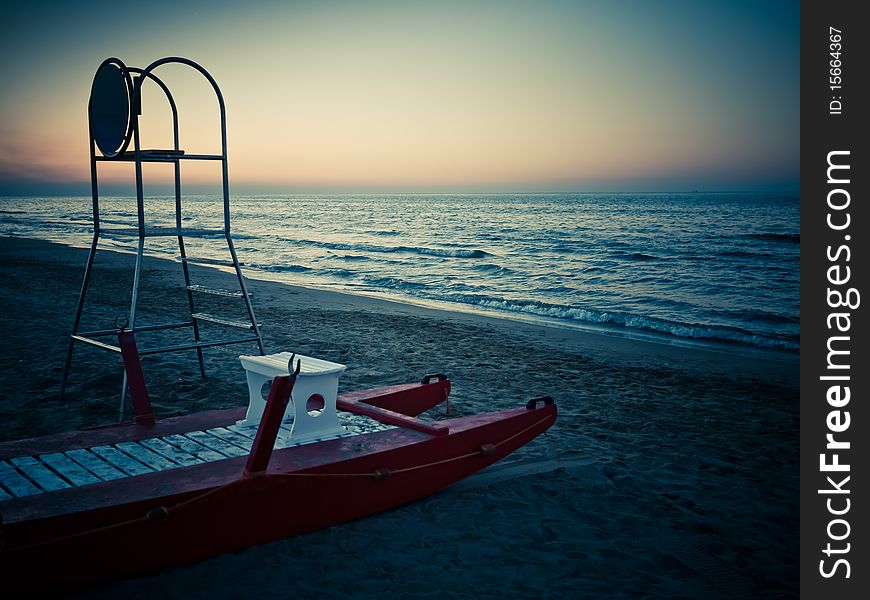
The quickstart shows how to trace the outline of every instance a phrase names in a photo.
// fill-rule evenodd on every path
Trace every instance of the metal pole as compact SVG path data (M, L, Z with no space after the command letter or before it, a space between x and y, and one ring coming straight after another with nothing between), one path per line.
M227 233L226 238L242 294L250 320L251 320L252 328L256 336L260 355L265 355L264 345L258 323L254 314L254 310L242 271L238 259L231 236Z
M141 266L144 248L144 237L140 236L137 248L132 293L131 306L129 316L129 330L135 330L136 309L137 305L140 280L141 270ZM125 369L123 376L119 412L119 422L123 422L127 385L127 374Z
M88 257L84 276L73 325L61 383L60 394L60 400L64 399L73 353L74 346L76 341L73 336L77 335L81 316L85 299L89 285L99 234L95 232Z
M138 231L138 242L134 273L129 321L129 328L134 331L141 272L141 266L144 248L145 225L144 214L144 199L140 136L138 128L138 116L134 110L131 115L133 131L137 203ZM123 422L127 387L127 374L125 369L123 374L119 408L119 422ZM133 97L135 106L137 96L141 96L141 82L143 78L139 77L134 84Z
M189 267L186 261L186 251L182 231L182 203L180 169L180 159L175 159L174 166L175 198L176 226L179 231L178 241L185 286L193 329L194 339L197 344L201 341L198 322L192 316L195 312L193 293L190 289L191 284ZM177 110L169 90L164 88L172 106L174 134L174 150L180 150L178 120ZM203 349L197 345L197 355L201 378L206 378L204 364Z
M100 229L98 181L94 138L89 124L89 142L90 166L92 189L93 217L94 235L89 252L71 333L69 345L64 367L60 391L60 400L64 399L76 339L72 336L77 336L84 304L88 289L99 238ZM88 112L90 117L90 106Z

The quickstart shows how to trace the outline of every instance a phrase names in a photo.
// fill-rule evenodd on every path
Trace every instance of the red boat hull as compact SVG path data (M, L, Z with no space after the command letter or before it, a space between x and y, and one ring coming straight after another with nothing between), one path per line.
M274 451L267 472L242 478L245 456L48 494L37 502L23 497L0 504L7 518L3 530L5 550L1 553L4 577L37 582L47 587L67 587L140 574L300 534L382 511L424 497L499 460L549 428L557 417L556 406L550 405L438 421L450 434L442 435L404 427ZM443 392L435 393L436 384L425 390L434 398L443 397ZM345 402L361 401L352 397Z

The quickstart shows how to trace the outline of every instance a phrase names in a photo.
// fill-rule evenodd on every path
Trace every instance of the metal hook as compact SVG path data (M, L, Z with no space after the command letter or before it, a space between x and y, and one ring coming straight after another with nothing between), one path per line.
M122 331L126 329L129 324L129 315L123 315L124 322L121 326L120 321L123 316L117 316L114 321L115 328Z
M290 382L294 383L301 370L301 359L296 361L296 366L294 370L293 362L297 354L293 353L290 358L288 366L288 370L290 377Z

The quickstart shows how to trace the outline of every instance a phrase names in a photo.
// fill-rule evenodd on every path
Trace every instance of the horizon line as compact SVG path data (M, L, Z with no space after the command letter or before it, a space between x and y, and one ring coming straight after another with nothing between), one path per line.
M701 188L687 189L593 189L580 190L576 189L546 190L494 190L415 191L411 190L403 191L383 191L325 190L300 190L296 191L276 190L250 192L243 191L231 192L229 196L316 195L328 196L333 195L373 195L390 196L413 195L423 196L428 195L436 196L455 195L547 195L570 194L663 194L673 193L686 194L692 193L705 194L746 193L800 193L800 184L796 187L770 188L737 188L705 189ZM23 197L92 197L92 193L47 191L40 193L11 193L0 189L0 198ZM181 196L219 196L223 194L219 189L212 192L195 191L183 192ZM123 194L109 192L100 194L101 197L127 197L136 198L135 194ZM167 189L165 193L145 193L144 197L174 196L173 189Z
M238 196L254 197L263 196L298 196L302 195L331 196L351 195L356 196L466 196L511 195L543 196L548 195L578 195L601 194L611 195L633 194L729 194L746 193L750 194L771 193L785 194L790 193L801 193L799 189L749 189L683 190L595 190L579 191L575 190L553 191L476 191L472 192L454 191L437 192L433 191L419 192L415 191L399 192L395 191L385 192L325 191L285 192L261 192L251 193L243 192L231 193L229 197ZM92 198L92 194L67 193L17 194L0 192L0 198L34 198L43 197L58 198L62 197L77 198ZM221 192L205 193L182 193L182 197L203 196L221 196ZM122 197L136 198L134 194L122 194L104 193L100 197L124 198ZM171 193L163 194L144 194L145 198L175 196Z

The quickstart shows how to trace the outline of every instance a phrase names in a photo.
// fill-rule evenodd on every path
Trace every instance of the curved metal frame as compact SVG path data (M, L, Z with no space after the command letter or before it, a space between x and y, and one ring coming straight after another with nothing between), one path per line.
M216 81L204 67L189 59L174 56L156 60L144 68L128 67L119 59L112 57L102 62L97 72L107 64L114 64L121 69L128 87L130 114L126 136L119 150L113 154L97 157L91 119L92 98L88 104L94 233L76 313L61 386L61 398L65 392L75 341L89 341L94 345L114 350L111 346L84 339L78 333L83 308L101 230L100 221L97 161L130 160L129 144L133 142L132 158L135 166L138 238L129 321L129 328L135 331L136 310L145 237L144 200L142 163L145 156L141 147L139 124L142 101L142 87L144 80L149 79L162 89L171 109L173 124L173 149L177 154L162 161L174 163L175 201L179 248L191 315L195 313L193 296L190 286L190 276L183 236L180 161L186 158L220 160L222 164L222 181L224 226L222 232L225 238L258 347L261 355L265 354L262 337L230 233L230 219L225 100ZM184 155L180 153L179 119L177 106L169 88L153 71L166 64L182 64L195 69L211 84L219 105L221 134L221 155ZM190 323L162 326L145 327L139 330L148 330L192 326L201 374L205 375L199 327L196 318L192 318ZM123 419L126 384L125 371L119 413ZM151 352L179 350L185 347L173 347ZM223 345L220 341L204 345ZM106 335L103 330L92 334Z
M229 199L226 124L226 110L223 96L217 83L210 73L200 65L192 60L181 57L167 57L153 62L141 71L141 75L134 83L131 99L134 106L141 105L141 83L143 78L149 77L153 70L163 65L175 63L189 66L200 72L210 83L216 95L219 104L221 133L221 148L224 204L224 217L225 231L230 232ZM132 118L134 129L135 150L138 154L140 150L138 136L138 114L134 111ZM177 133L177 119L176 121L176 135Z

